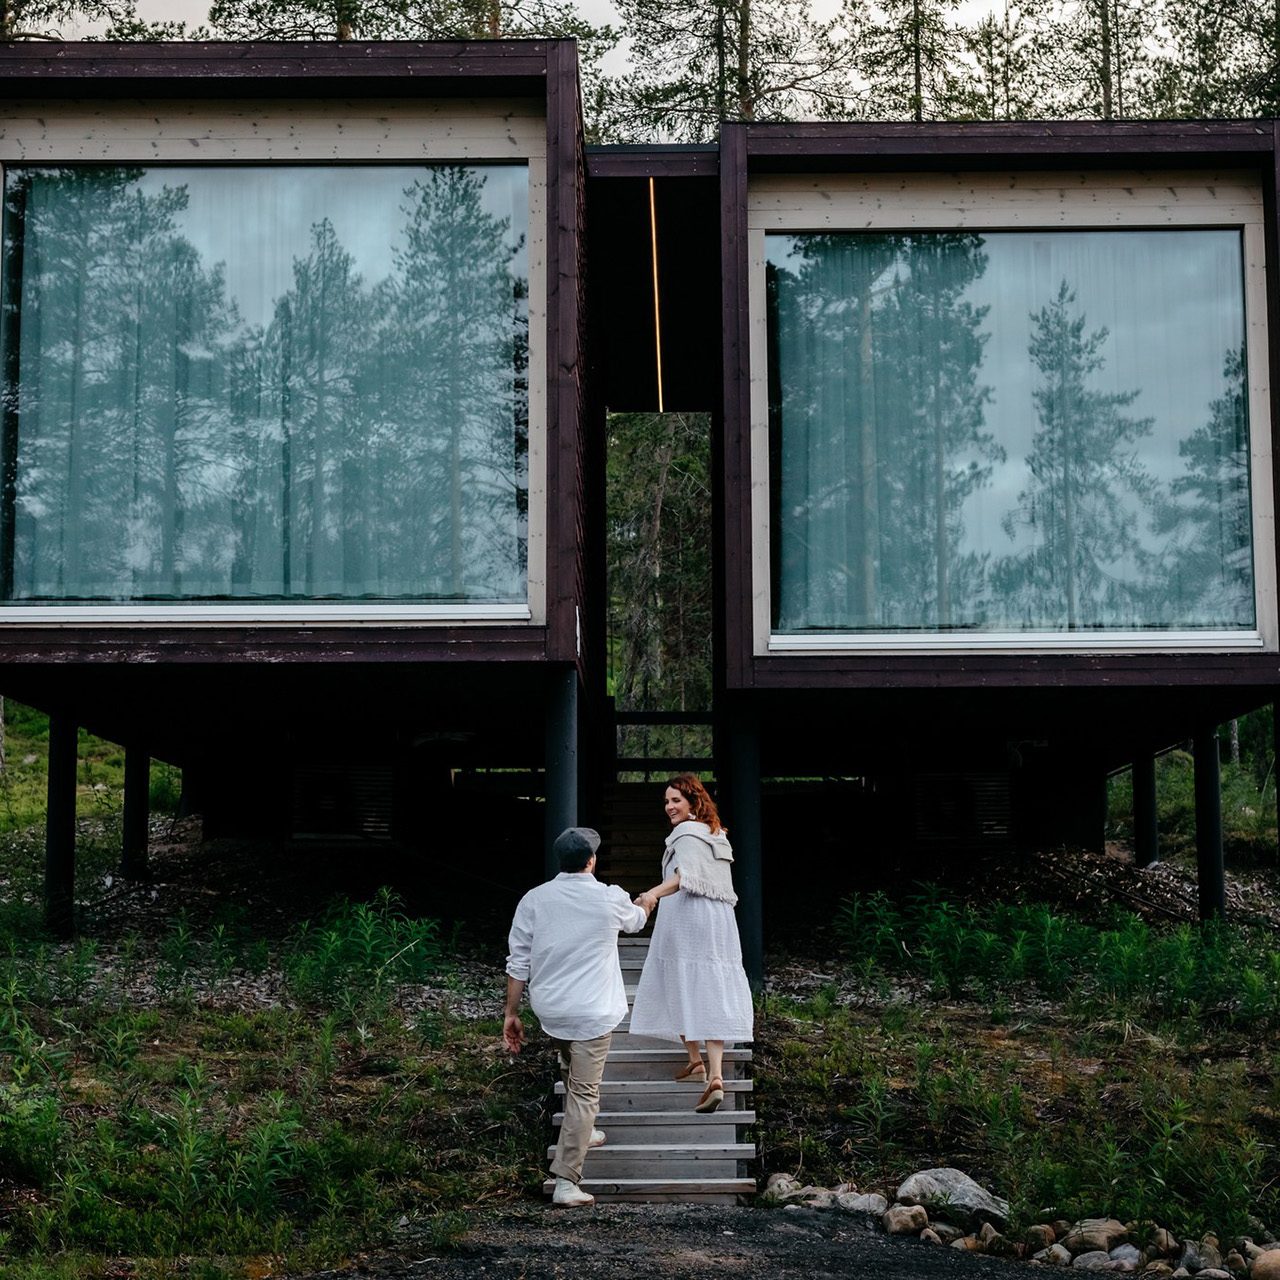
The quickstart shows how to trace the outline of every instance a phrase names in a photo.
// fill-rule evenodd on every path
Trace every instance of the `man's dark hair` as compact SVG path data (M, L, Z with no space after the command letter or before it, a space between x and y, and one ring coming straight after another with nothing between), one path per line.
M599 835L594 829L583 827L571 827L562 832L556 839L553 845L553 851L557 857L561 872L574 873L583 871L592 856L598 850L601 840Z

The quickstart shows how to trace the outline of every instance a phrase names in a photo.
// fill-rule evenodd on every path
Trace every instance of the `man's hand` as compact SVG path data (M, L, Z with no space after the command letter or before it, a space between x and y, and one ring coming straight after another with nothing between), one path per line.
M657 904L657 898L651 891L647 891L637 896L634 900L635 904L643 908L647 915L651 915Z
M507 1013L504 1020L503 1031L503 1038L505 1046L509 1052L516 1054L520 1052L525 1040L525 1031L523 1023L518 1013Z

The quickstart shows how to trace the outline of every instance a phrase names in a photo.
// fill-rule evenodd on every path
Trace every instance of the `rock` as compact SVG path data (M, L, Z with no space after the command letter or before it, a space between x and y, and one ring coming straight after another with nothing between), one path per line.
M949 1223L939 1220L932 1220L929 1228L938 1236L944 1244L950 1244L965 1234L962 1230Z
M1033 1255L1031 1261L1038 1262L1051 1266L1070 1266L1072 1261L1070 1253L1061 1244L1053 1244Z
M1106 1250L1085 1250L1073 1258L1072 1264L1073 1268L1099 1270L1107 1266L1111 1260Z
M1197 1273L1197 1280L1232 1280L1230 1273L1222 1268L1205 1268Z
M1056 1237L1052 1227L1047 1224L1035 1224L1027 1229L1024 1238L1028 1251L1032 1253L1043 1251L1055 1242Z
M1172 1271L1171 1276L1172 1280L1183 1280L1193 1274L1185 1268L1180 1266Z
M820 1210L829 1210L836 1206L837 1198L833 1191L822 1190L804 1198L803 1203L808 1207Z
M1101 1251L1107 1253L1119 1243L1126 1234L1124 1224L1114 1219L1093 1218L1081 1220L1072 1226L1062 1241L1064 1245L1073 1255L1090 1252Z
M923 1242L940 1246L943 1242L934 1230L927 1228L921 1232L919 1239Z
M931 1215L936 1214L974 1226L984 1221L992 1222L1001 1229L1007 1226L1009 1218L1009 1203L991 1194L961 1171L953 1168L940 1168L920 1171L910 1176L897 1189L896 1200L903 1205L922 1205Z
M1206 1269L1222 1270L1222 1260L1217 1248L1214 1237L1207 1237L1201 1242L1188 1241L1184 1243L1179 1265L1192 1274L1197 1274Z
M1280 1248L1260 1251L1253 1259L1251 1270L1251 1280L1280 1280Z
M850 1213L861 1215L880 1220L888 1207L888 1203L885 1197L877 1193L858 1194L854 1193L842 1193L835 1196L838 1207Z
M1056 1219L1051 1221L1051 1225L1055 1235L1055 1240L1059 1242L1071 1231L1073 1224L1064 1219Z
M776 1172L769 1175L766 1184L766 1193L780 1189L784 1183L789 1185L788 1189L798 1189L800 1185L792 1175L782 1172Z
M1172 1265L1166 1261L1159 1260L1148 1263L1142 1270L1142 1275L1151 1277L1155 1280L1164 1280L1172 1275L1173 1269Z
M1251 1263L1265 1251L1252 1241L1246 1239L1243 1243L1241 1251L1248 1262Z
M890 1208L883 1214L882 1221L886 1232L892 1235L917 1234L929 1225L927 1212L922 1205L896 1205Z
M1112 1259L1099 1269L1116 1273L1136 1273L1140 1264L1129 1259Z
M984 1247L990 1243L991 1239L995 1237L999 1234L995 1228L991 1223L987 1222L982 1225L977 1234L980 1241Z
M1224 1268L1229 1272L1234 1273L1241 1272L1247 1269L1247 1263L1241 1253L1237 1249L1232 1249L1226 1255L1223 1261Z
M1130 1261L1136 1266L1143 1261L1141 1251L1134 1245L1126 1243L1118 1245L1109 1251L1109 1257L1114 1261Z
M981 1252L982 1248L981 1243L976 1236L971 1235L967 1235L958 1238L953 1241L950 1247L956 1249L974 1252Z
M833 1193L837 1195L848 1193L857 1193L858 1188L853 1182L842 1182L833 1188Z
M1179 1243L1169 1231L1163 1228L1157 1227L1151 1233L1149 1240L1150 1246L1158 1253L1168 1258L1179 1252Z

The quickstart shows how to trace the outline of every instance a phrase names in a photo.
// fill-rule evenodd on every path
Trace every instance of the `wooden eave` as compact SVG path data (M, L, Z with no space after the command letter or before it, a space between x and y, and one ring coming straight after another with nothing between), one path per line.
M588 179L673 178L715 177L719 171L719 147L714 145L654 145L608 144L586 146L586 166Z
M573 42L537 40L437 42L176 42L151 44L107 42L17 42L0 45L0 99L42 98L211 96L298 96L301 89L317 94L435 97L462 96L547 97L548 64L556 48Z

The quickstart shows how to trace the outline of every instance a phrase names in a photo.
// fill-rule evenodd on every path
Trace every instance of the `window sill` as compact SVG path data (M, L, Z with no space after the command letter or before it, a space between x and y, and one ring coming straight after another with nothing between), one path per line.
M65 605L0 607L0 630L4 623L29 624L198 625L212 624L318 626L338 624L513 625L533 623L532 612L527 604L457 604L325 603L301 601L297 603L155 604Z
M954 653L963 654L987 654L1193 652L1219 651L1246 652L1262 651L1266 647L1262 635L1256 631L1101 632L1057 633L972 632L947 634L837 633L769 636L766 654L812 655L861 653L876 654Z

